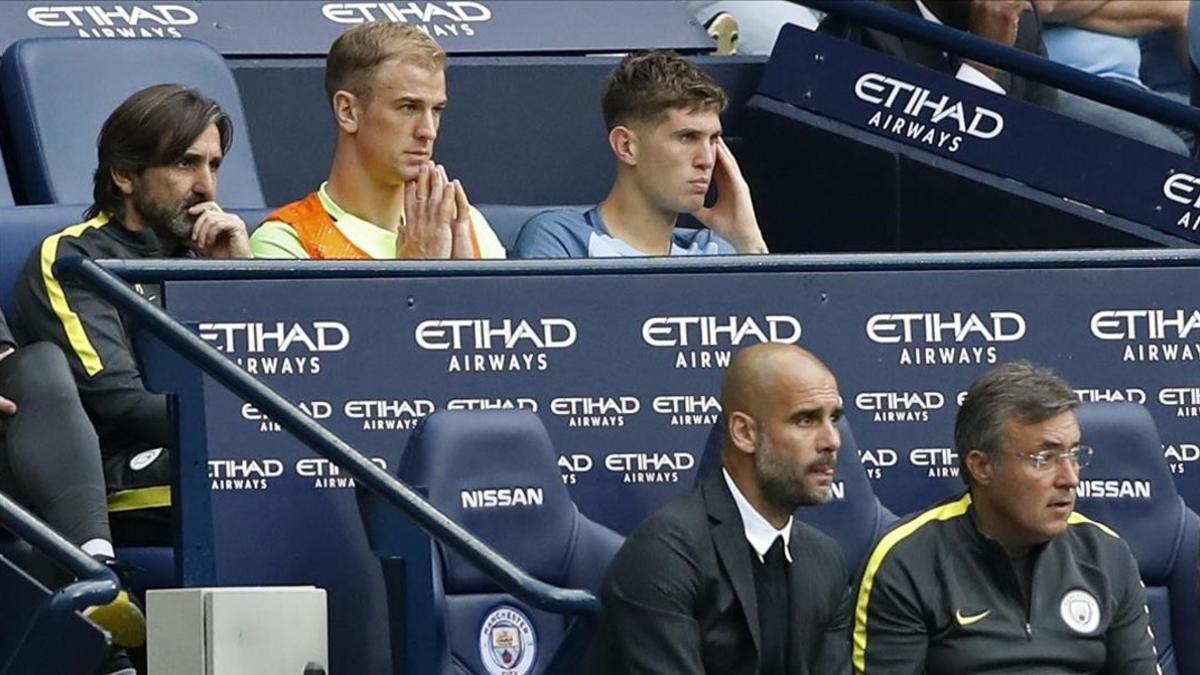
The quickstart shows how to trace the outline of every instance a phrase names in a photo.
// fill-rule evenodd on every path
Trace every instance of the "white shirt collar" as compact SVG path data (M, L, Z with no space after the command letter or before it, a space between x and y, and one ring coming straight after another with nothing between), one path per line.
M764 561L764 557L774 542L776 538L782 536L784 541L784 549L786 560L791 564L790 541L794 516L790 516L782 529L777 530L749 503L735 483L726 469L722 468L722 473L729 489L732 494L743 523L746 539L757 555L760 563Z

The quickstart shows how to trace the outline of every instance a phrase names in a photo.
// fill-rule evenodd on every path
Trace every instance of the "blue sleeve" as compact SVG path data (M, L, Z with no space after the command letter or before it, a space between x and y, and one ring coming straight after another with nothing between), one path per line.
M711 234L711 241L717 245L717 250L719 255L728 255L737 254L738 252L734 246L727 240L711 230L705 230Z
M578 211L563 209L556 209L542 212L534 216L522 227L512 251L513 258L533 259L540 258L588 258L588 242L592 230Z

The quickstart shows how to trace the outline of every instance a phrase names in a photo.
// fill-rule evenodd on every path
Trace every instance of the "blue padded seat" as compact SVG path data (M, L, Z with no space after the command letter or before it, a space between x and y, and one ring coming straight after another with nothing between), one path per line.
M56 204L52 205L24 206L0 208L0 307L10 322L14 319L12 302L14 286L30 253L45 237L70 225L80 222L87 206L82 204Z
M233 121L234 143L221 168L220 195L223 206L235 208L262 208L265 204L254 160L246 120L235 81L221 55L203 43L187 39L104 40L68 38L41 38L16 41L0 56L0 85L24 197L31 203L90 203L96 160L96 140L104 119L129 95L145 87L161 83L178 83L189 86L218 101Z
M561 208L573 209L582 212L592 207L590 206L514 205L500 204L477 204L476 207L488 221L506 251L512 251L522 228L529 220L540 213Z
M428 416L411 435L399 464L399 478L409 485L426 488L430 503L531 575L549 584L598 592L609 563L624 540L620 535L586 518L577 509L563 483L554 448L538 416L524 411L441 411ZM531 609L503 592L472 564L435 544L433 554L435 605L443 608L442 654L442 672L487 673L480 644L485 618L503 604L517 607L530 619L537 639L537 659L529 673L542 673L564 636L570 618Z
M14 202L13 194L10 185L10 181L5 164L3 153L0 153L0 207L12 206Z
M1112 528L1127 542L1138 563L1147 594L1152 625L1163 673L1200 673L1200 549L1200 518L1182 502L1163 453L1163 446L1151 415L1144 407L1130 403L1085 403L1077 412L1084 443L1096 449L1091 465L1083 469L1077 511Z
M860 460L858 446L848 422L843 416L837 424L841 442L838 457L836 478L843 490L842 495L823 505L799 507L794 514L798 519L818 529L834 539L842 546L851 579L861 567L871 547L887 527L898 518L881 503L875 494ZM697 482L710 471L721 470L721 449L725 420L721 415L708 436L697 474Z

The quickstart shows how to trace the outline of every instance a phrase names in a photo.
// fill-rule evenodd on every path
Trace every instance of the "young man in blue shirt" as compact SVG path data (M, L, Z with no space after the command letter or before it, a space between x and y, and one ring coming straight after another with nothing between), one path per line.
M597 206L583 213L566 208L539 213L525 225L515 246L515 257L530 258L762 253L768 252L757 222L749 189L733 156L722 139L720 113L728 103L725 93L705 72L672 51L657 50L633 53L624 58L609 77L602 101L609 143L617 162L616 178L608 197ZM705 228L697 229L675 227L679 213L691 213ZM710 207L704 207L705 196L715 180L719 199Z

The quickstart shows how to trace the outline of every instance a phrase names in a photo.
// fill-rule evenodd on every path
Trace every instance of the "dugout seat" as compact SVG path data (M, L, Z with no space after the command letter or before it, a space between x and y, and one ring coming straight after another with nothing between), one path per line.
M588 206L519 205L498 204L477 204L477 208L490 224L506 251L512 250L524 225L536 215L545 211L562 208L576 209L582 212L592 207Z
M14 199L10 184L10 180L8 176L3 153L0 153L0 207L6 207L14 205Z
M54 204L50 205L24 206L0 208L0 307L10 322L14 319L13 304L13 290L29 254L45 237L69 225L80 222L87 206L82 204Z
M1137 560L1146 589L1151 621L1163 674L1200 672L1200 591L1200 518L1182 502L1163 453L1163 448L1155 423L1146 408L1132 403L1084 403L1077 413L1084 443L1096 449L1091 464L1083 469L1077 511L1114 529L1128 544Z
M842 546L848 569L852 578L861 567L870 548L883 532L897 518L876 496L859 458L859 449L847 419L843 417L837 422L842 445L839 450L836 478L842 487L842 495L823 505L801 507L794 513L798 519L817 528L834 539ZM697 473L697 482L710 471L719 470L725 416L720 416L709 434Z
M538 416L524 411L441 411L428 416L412 434L400 460L398 475L403 482L427 492L429 502L529 574L552 585L598 592L607 567L624 538L580 514L563 483L556 453ZM438 613L432 647L440 673L545 672L566 632L570 618L533 609L503 592L472 564L434 542L432 546L432 603ZM359 493L369 540L376 553L385 560L398 552L389 543L400 529L413 527L406 518L360 486ZM537 652L530 669L524 670L532 645L520 630L522 621L502 613L514 608L531 624ZM402 580L388 574L386 562L384 568L389 595ZM412 640L392 632L393 654L400 639L412 648ZM410 545L430 550L427 536ZM425 616L408 616L409 623L429 621ZM421 556L410 551L410 560ZM393 602L389 612L399 611Z
M16 41L0 56L0 85L23 195L29 203L90 203L96 160L96 139L105 118L131 93L157 83L178 83L193 87L219 102L232 121L235 140L221 168L220 197L223 206L235 208L263 208L265 204L253 156L249 132L236 84L222 56L203 43L187 39L101 40L66 38L39 38Z

